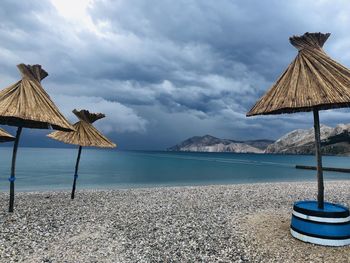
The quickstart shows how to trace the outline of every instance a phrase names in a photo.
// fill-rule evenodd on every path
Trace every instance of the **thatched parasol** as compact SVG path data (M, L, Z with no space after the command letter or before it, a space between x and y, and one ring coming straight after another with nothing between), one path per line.
M297 48L299 52L294 60L278 80L262 98L258 100L252 109L247 114L247 116L271 114L276 114L313 111L316 148L318 186L318 207L323 210L324 204L324 189L320 137L319 110L325 110L335 108L350 107L350 70L333 60L324 52L322 48L330 34L314 33L306 33L302 36L294 36L290 38L291 44Z
M9 212L13 212L14 198L15 165L17 150L22 128L32 128L47 129L52 128L58 130L70 131L75 129L73 127L59 111L41 85L41 80L48 76L48 73L42 69L40 65L29 65L21 64L17 66L22 75L22 79L16 83L0 91L0 124L3 124L18 127L14 144L12 160L11 175L9 179L10 183L10 197Z
M105 115L100 113L91 113L87 110L83 110L77 111L76 109L72 111L79 119L79 121L73 125L76 131L68 132L57 131L49 134L48 137L69 144L79 145L77 158L76 162L74 178L72 191L71 195L71 199L74 199L76 186L76 182L78 175L78 170L81 152L83 146L97 147L106 148L113 148L117 146L98 131L92 124L97 120L105 117Z
M14 137L10 134L5 131L4 129L0 128L0 143L4 142L8 142L16 140L15 139L15 137Z

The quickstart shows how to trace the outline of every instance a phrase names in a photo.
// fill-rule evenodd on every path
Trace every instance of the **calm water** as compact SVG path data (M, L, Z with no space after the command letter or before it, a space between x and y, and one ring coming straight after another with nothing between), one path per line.
M222 184L266 182L297 181L315 181L315 171L295 170L294 164L315 165L315 158L311 156L258 155L252 154L212 153L179 153L138 151L140 152L93 149L83 148L79 171L78 188L121 188L153 186ZM31 190L70 189L72 182L77 149L24 148L23 148L19 148L18 152L16 190ZM0 147L0 154L1 158L0 165L0 190L8 189L9 183L7 179L9 176L12 148ZM325 166L350 168L350 157L324 157ZM350 174L325 172L325 180L350 179Z

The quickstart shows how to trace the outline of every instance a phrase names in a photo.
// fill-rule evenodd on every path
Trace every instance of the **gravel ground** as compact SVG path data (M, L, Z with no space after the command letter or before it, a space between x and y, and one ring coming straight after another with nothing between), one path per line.
M75 200L71 201L68 192L17 193L15 212L11 214L7 213L8 197L7 193L0 193L0 262L161 262L350 262L350 247L335 248L318 246L304 243L292 238L289 232L291 210L294 200L315 199L316 183L277 183L275 184L258 184L159 188L103 191L78 191ZM350 180L340 182L326 182L326 200L350 206Z

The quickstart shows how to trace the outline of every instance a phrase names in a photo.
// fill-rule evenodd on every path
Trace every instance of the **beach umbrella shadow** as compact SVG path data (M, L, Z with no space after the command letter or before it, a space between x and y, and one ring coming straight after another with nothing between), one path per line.
M31 65L19 64L17 66L22 75L22 79L10 86L0 91L0 124L12 126L16 126L17 130L13 149L11 170L11 174L9 179L10 183L10 189L9 212L13 212L14 207L15 179L15 167L17 151L21 133L23 128L27 128L48 129L52 128L58 130L70 131L75 129L60 112L43 88L41 84L41 80L48 76L48 73L42 69L41 65Z
M324 110L338 108L350 107L350 70L340 64L329 57L322 48L324 44L329 37L331 33L305 33L304 35L290 37L290 43L298 49L298 54L294 60L288 67L276 82L264 96L258 100L251 110L247 114L247 116L290 113L301 112L313 112L314 122L315 144L315 151L317 163L317 179L318 185L317 204L310 202L299 203L294 205L294 209L299 209L298 215L301 216L299 212L303 210L309 212L306 217L312 215L325 216L328 210L337 210L339 216L349 214L349 211L343 213L345 208L324 202L324 184L322 164L319 111ZM320 234L319 237L324 236Z
M87 110L79 110L74 109L73 113L78 117L79 121L73 125L75 131L68 132L60 131L56 131L51 133L47 136L53 139L69 144L78 145L78 153L75 168L74 178L73 183L71 195L71 199L75 198L76 183L78 176L78 171L82 147L90 147L111 148L115 148L117 144L115 144L108 139L92 125L95 121L101 119L105 117L105 115L101 113L91 113Z

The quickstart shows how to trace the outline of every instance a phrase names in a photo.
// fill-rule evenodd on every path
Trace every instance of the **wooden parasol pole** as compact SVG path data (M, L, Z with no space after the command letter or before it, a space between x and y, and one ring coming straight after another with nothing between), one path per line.
M17 152L20 136L22 131L22 127L18 127L17 129L16 136L13 148L12 162L11 169L11 175L9 179L10 183L10 193L9 208L9 212L13 212L14 208L14 198L15 188L14 184L15 178L15 169Z
M317 172L318 190L318 194L317 198L318 202L318 208L320 209L324 209L324 184L323 175L322 164L321 143L320 128L319 113L317 109L313 109L314 121L314 126L315 140L316 150L317 168Z
M76 183L76 181L78 177L78 171L80 159L82 148L82 146L79 146L78 154L76 162L74 178L72 191L71 194L71 199L74 199L75 195Z

